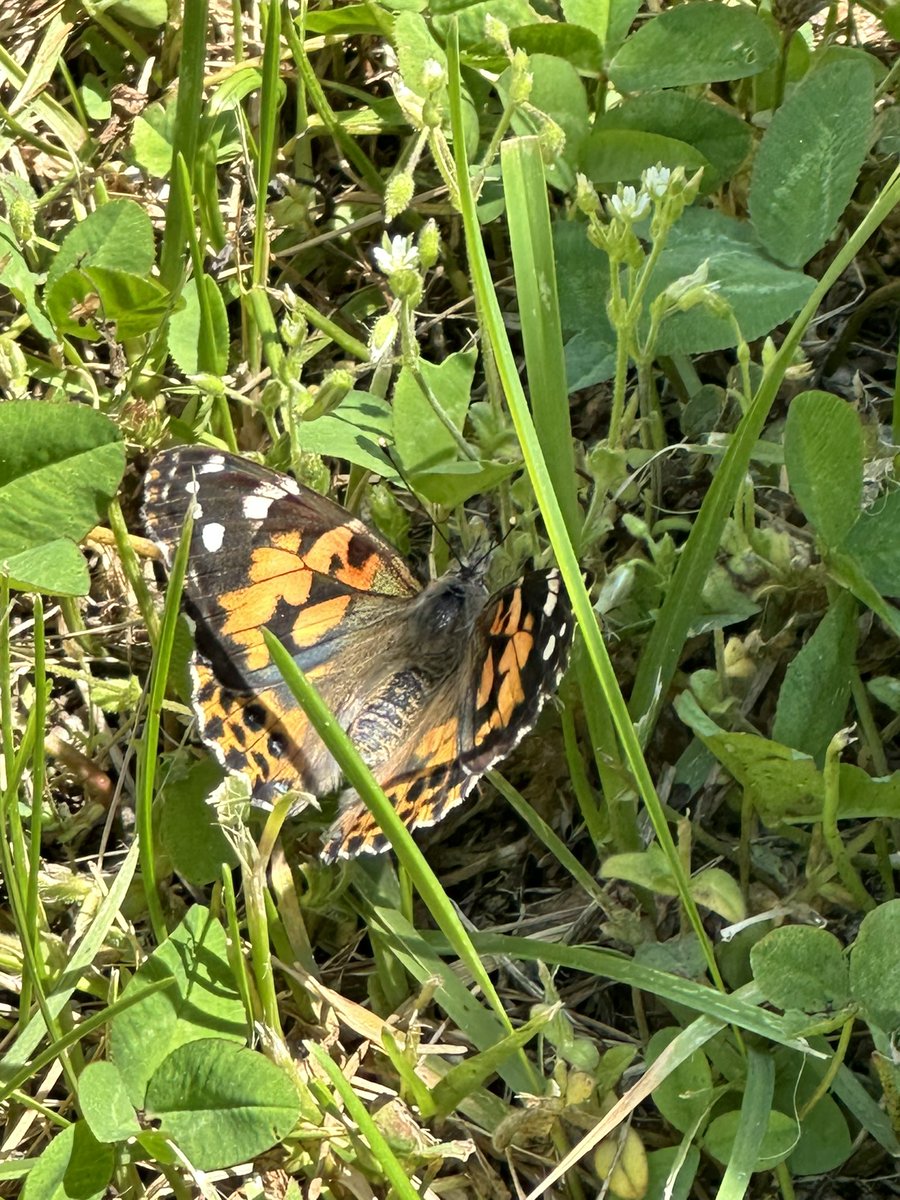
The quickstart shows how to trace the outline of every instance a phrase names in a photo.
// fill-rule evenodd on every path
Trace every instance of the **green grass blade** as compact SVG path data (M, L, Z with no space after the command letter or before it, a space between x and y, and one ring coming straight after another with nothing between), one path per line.
M363 1103L357 1096L351 1084L325 1050L315 1043L308 1043L309 1049L317 1064L327 1076L335 1091L339 1095L348 1114L366 1140L373 1155L392 1188L392 1194L400 1200L420 1200L420 1194L407 1177L406 1172L394 1154L389 1144L372 1119Z
M0 1088L0 1103L4 1103L9 1096L56 1059L67 1052L69 1048L110 1023L117 1015L159 991L169 987L175 982L173 977L153 981L146 987L121 997L111 1005L84 1018L76 1027L69 1030L3 1082Z
M268 186L276 151L276 123L283 89L280 81L281 17L280 0L271 0L266 9L266 24L262 68L262 79L259 104L260 110L255 186L256 184L253 277L255 287L264 287L268 276L269 262L266 214Z
M138 837L141 857L141 867L149 913L157 943L166 939L167 932L156 884L152 812L161 712L164 701L185 573L189 557L193 524L193 507L189 506L186 513L180 542L169 575L159 639L155 649L151 675L144 732L139 744L136 767L136 806Z
M543 821L517 790L497 771L491 770L486 777L533 833L551 852L591 899L602 911L606 908L607 900L592 874L584 867L547 822Z
M775 1076L775 1064L772 1055L750 1048L747 1057L747 1077L741 1108L741 1118L728 1165L717 1195L717 1200L740 1200L745 1194L758 1159L772 1106Z
M700 1014L711 1016L725 1024L730 1024L805 1053L814 1053L804 1040L789 1030L784 1019L757 1006L753 1001L762 997L749 985L738 994L725 995L703 984L643 964L624 954L581 946L566 946L537 939L474 933L471 939L482 957L501 956L526 962L541 962L620 982ZM446 952L437 934L421 934L430 946L439 953Z
M46 669L46 648L43 603L41 595L35 595L33 603L34 611L34 635L35 655L33 712L35 729L41 736L35 736L32 753L32 798L29 837L29 854L26 899L26 913L27 927L34 935L36 952L41 930L46 929L46 919L41 907L39 895L39 877L41 866L41 839L43 820L43 796L46 773L44 738L48 697ZM25 982L23 978L22 1011L27 1011ZM41 970L39 953L34 961Z
M178 77L178 94L173 143L172 162L176 162L180 153L190 172L196 156L198 134L200 123L206 54L206 36L208 17L208 0L188 0L184 5L184 18L181 32L182 44ZM160 258L160 278L169 290L175 290L182 276L188 225L194 220L192 214L174 193L167 207L166 224Z
M383 941L389 945L398 963L422 987L433 989L436 1000L455 1028L461 1030L470 1043L479 1050L486 1050L508 1035L508 1027L500 1023L495 1015L481 1004L466 980L441 956L452 952L449 944L443 937L438 942L427 939L397 910L367 905L366 914L370 927L382 933ZM533 1070L522 1055L514 1054L497 1067L498 1074L509 1089L518 1094L535 1091L535 1078Z
M630 1115L678 1066L704 1045L723 1028L722 1024L709 1017L701 1017L677 1035L634 1085L627 1091L589 1132L527 1196L525 1200L535 1200L546 1195L549 1189L566 1175L601 1141L615 1131Z
M539 141L537 137L520 137L504 142L501 148L503 180L531 406L536 432L570 539L577 548L580 538L581 519L576 496L576 475L558 297L556 271L545 176Z
M318 734L341 767L344 775L370 809L431 914L453 949L470 972L501 1021L506 1032L511 1032L512 1028L499 997L452 904L410 834L377 784L349 738L287 651L269 631L264 629L263 634L273 661Z
M75 949L56 987L47 998L47 1009L54 1019L58 1016L80 983L85 972L89 969L119 914L139 861L139 847L136 841L117 869L110 891L101 903L89 928ZM47 1025L42 1014L37 1013L31 1019L23 1031L0 1061L0 1078L6 1078L26 1063L47 1032Z

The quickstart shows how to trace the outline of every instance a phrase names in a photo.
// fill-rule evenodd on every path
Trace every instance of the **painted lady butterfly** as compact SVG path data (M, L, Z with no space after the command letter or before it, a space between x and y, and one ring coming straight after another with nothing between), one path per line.
M287 788L324 796L338 788L341 773L270 660L260 631L267 626L280 638L346 730L410 830L432 825L470 793L481 775L509 753L531 727L565 669L574 623L558 570L533 571L489 598L475 569L463 568L421 586L395 550L341 506L284 476L232 455L190 445L164 451L153 460L145 480L145 526L169 565L179 540L188 503L194 501L194 521L184 601L196 624L195 705L201 737L227 769L248 775L256 801L265 804ZM324 844L325 860L382 850L387 843L356 792L347 792Z

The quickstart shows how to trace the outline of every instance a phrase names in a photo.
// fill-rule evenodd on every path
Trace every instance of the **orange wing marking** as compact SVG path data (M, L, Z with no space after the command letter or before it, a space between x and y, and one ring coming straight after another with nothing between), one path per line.
M336 597L302 609L295 622L292 631L293 640L298 648L306 648L314 645L341 623L351 600L350 595Z
M477 710L481 710L487 703L491 695L495 676L493 658L489 652L485 657L478 691L476 697L476 706Z
M261 628L269 623L281 601L298 608L307 603L312 585L312 574L297 556L300 535L284 534L276 537L271 545L256 548L252 553L249 585L224 594L218 603L228 615L221 632L247 651L247 666L250 671L264 668L269 662L269 655L262 638Z
M350 562L353 538L359 537L356 531L350 524L330 530L321 536L304 556L303 560L307 567L359 591L371 591L382 563L377 553L367 553L357 565Z

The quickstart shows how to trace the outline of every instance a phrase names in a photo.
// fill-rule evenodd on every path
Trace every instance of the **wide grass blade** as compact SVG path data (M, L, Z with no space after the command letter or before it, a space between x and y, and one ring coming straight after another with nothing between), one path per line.
M180 154L190 171L195 160L200 123L206 54L206 37L208 17L208 0L188 0L184 6L177 104L173 143L172 162L176 162ZM166 211L166 224L160 258L160 278L167 288L172 291L178 286L184 267L188 225L193 221L193 214L185 205L183 197L173 194Z
M581 520L577 502L575 465L557 287L556 269L545 175L538 137L519 137L502 143L501 152L505 197L532 413L537 435L571 541L576 548L580 539Z
M758 1160L772 1107L775 1077L775 1062L772 1055L750 1048L747 1057L747 1078L740 1113L740 1122L728 1165L716 1200L740 1200L745 1194Z
M160 944L168 935L157 889L152 814L161 713L166 691L183 586L190 550L193 525L193 507L189 506L186 513L180 542L170 571L159 638L156 646L151 675L144 731L138 749L136 776L136 809L142 873L150 918L156 940Z

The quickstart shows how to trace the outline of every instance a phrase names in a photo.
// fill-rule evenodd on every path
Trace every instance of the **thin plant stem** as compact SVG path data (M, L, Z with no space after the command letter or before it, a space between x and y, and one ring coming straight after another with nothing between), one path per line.
M851 739L845 730L834 735L827 750L823 773L824 785L824 799L822 813L822 833L838 875L845 887L862 910L868 912L876 906L873 898L869 895L853 865L839 833L838 818L840 795L840 782L841 752Z

